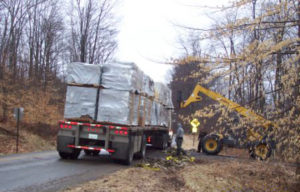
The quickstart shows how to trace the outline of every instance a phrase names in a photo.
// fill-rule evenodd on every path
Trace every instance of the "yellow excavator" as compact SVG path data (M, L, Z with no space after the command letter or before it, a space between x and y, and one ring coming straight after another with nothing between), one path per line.
M272 149L271 141L267 134L269 130L277 127L277 125L251 110L244 107L234 102L215 92L205 88L197 83L192 93L187 100L181 102L179 107L184 108L194 102L198 102L202 100L202 97L198 95L201 93L220 103L222 105L228 108L237 112L241 115L251 120L264 129L265 135L262 135L256 131L252 128L247 128L247 140L249 151L251 157L260 159L265 160L270 157ZM223 145L225 141L224 135L219 133L212 133L205 135L201 141L200 145L204 153L211 155L217 155L222 149Z

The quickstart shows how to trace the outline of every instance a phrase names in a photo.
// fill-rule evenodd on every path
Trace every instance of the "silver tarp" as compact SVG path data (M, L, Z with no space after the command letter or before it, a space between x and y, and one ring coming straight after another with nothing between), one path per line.
M142 120L143 121L139 124L142 125L151 125L151 117L152 113L151 115L152 107L152 101L148 98L144 96L141 96L140 109L139 108L140 114L141 115L139 115Z
M157 82L154 84L155 94L156 100L169 108L173 108L172 98L171 91L169 87L162 83Z
M157 121L158 119L158 125L163 126L168 126L169 115L168 110L167 108L160 104L158 104L158 114L159 112L158 116Z
M111 89L101 89L100 94L98 106L98 112L97 121L104 122L109 122L118 124L133 125L137 125L138 104L137 100L138 96L128 91L124 91Z
M159 104L155 102L152 103L151 114L151 125L158 125L158 119L159 113L158 109L159 111L158 107L159 108L158 106Z
M154 83L152 79L146 75L143 74L134 63L125 63L115 62L113 63L105 64L102 68L99 66L80 63L73 63L68 66L68 74L67 79L68 83L75 83L81 86L68 86L65 107L65 118L79 118L83 116L88 116L98 122L108 122L117 124L132 125L137 125L168 126L169 114L167 110L168 106L173 106L171 100L171 92L169 88L163 84L159 83ZM83 86L88 84L99 85L99 81L104 88L100 90L98 101L98 110L97 119L94 119L96 110L97 90L99 88L83 87ZM151 97L155 95L155 100Z
M67 75L66 79L67 83L84 84L94 85L98 85L100 84L101 72L101 66L99 65L89 64L77 62L72 63L68 64L67 69Z
M172 100L172 92L170 88L168 88L167 91L167 95L166 99L167 99L166 103L166 107L170 109L173 109L174 107Z
M154 96L154 83L152 79L148 76L144 74L143 79L143 86L142 91L144 94L145 92L147 96Z
M129 63L113 62L114 63L109 63L104 65L103 67L102 82L103 87L111 89L121 90L134 91L141 91L143 82L143 72L139 70L137 66L133 63Z
M65 104L64 117L67 118L79 118L83 116L88 116L94 119L95 109L96 104L97 88L86 87L68 86L67 87L66 100Z

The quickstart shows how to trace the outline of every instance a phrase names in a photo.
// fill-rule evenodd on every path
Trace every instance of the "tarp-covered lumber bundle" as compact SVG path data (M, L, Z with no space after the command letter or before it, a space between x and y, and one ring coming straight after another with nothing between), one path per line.
M124 63L112 62L114 63L110 63L103 65L103 70L102 79L101 81L104 88L111 89L129 91L136 91L140 92L142 88L143 82L143 72L133 63Z
M160 103L168 108L173 108L172 99L172 94L171 89L164 84L162 83L155 83L154 85L155 93L155 97L156 101Z
M67 68L67 75L66 80L68 84L76 84L93 85L98 86L100 85L101 71L101 67L100 65L86 64L87 63L73 62L75 63L70 63Z
M78 119L82 117L89 117L94 121L125 125L154 126L168 126L170 118L169 109L173 107L171 100L171 92L168 87L160 83L154 83L152 79L146 75L133 63L112 62L101 66L79 63L72 63L68 65L67 84L68 82L65 110L65 118L70 119L74 118Z
M100 92L99 102L98 107L98 112L97 121L102 122L110 122L119 124L132 125L138 125L138 103L139 95L136 94L129 91L125 91L112 89L102 89Z
M64 116L66 118L78 118L82 116L88 116L94 120L96 102L97 94L97 88L91 87L68 86L67 86L66 99L65 105Z

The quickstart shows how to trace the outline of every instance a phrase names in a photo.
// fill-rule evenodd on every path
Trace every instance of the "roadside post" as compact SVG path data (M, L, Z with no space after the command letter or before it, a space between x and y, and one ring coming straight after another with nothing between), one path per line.
M190 123L192 126L193 141L193 145L194 147L195 139L195 134L196 134L198 130L198 126L200 125L200 121L199 123L198 119L194 118Z
M14 108L14 115L13 115L17 122L16 121L17 125L16 126L17 130L16 145L16 153L18 153L19 143L19 126L21 119L22 121L23 116L24 108Z

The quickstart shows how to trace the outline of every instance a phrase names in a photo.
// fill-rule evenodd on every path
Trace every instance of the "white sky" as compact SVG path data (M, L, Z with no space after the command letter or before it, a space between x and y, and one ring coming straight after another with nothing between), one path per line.
M159 64L159 62L163 62L171 58L175 58L180 55L181 52L179 48L178 39L180 29L172 24L173 23L191 26L196 26L205 28L209 28L210 21L206 15L208 11L205 12L200 6L220 6L229 0L146 0L118 0L121 2L118 6L118 16L121 20L120 25L119 42L119 46L117 54L117 59L123 61L135 62L144 72L152 77L156 81L166 82L170 81L170 77L168 77L168 71L171 67L169 65Z

